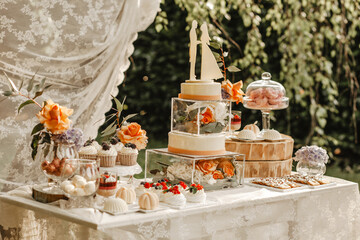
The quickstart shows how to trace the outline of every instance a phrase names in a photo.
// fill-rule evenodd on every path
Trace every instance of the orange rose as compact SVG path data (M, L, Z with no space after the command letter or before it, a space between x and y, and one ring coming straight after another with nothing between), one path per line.
M231 101L235 101L237 105L239 102L243 102L243 96L245 95L243 91L241 89L243 85L243 83L242 81L236 82L238 83L233 84L228 80L222 82L222 86L221 87L230 95L230 99Z
M215 170L212 174L213 178L216 179L224 179L224 176L222 172L218 170Z
M215 122L215 120L213 112L210 108L206 108L206 111L205 112L200 115L202 115L201 122L204 124L208 124L212 122Z
M217 164L218 166L218 161L214 160L198 160L195 165L196 169L200 170L201 171L206 175L216 170Z
M70 126L71 121L67 118L73 113L73 110L65 107L60 106L52 101L51 99L50 99L46 101L46 105L44 105L41 111L36 115L40 121L41 124L44 124L44 127L53 134L60 134L66 131Z
M232 163L230 163L232 162L228 160L225 160L221 161L217 167L218 169L222 169L222 170L225 174L225 176L230 177L232 177L234 174L234 167Z
M141 129L141 126L137 123L134 122L126 126L122 126L120 130L119 129L117 133L118 137L123 144L130 143L132 143L136 145L137 149L143 149L146 147L148 138L146 135L146 131Z

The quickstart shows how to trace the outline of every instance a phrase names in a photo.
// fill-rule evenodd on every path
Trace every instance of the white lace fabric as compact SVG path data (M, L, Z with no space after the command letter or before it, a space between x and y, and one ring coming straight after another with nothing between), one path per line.
M60 235L65 239L78 239L86 237L86 239L117 239L120 235L122 239L235 239L250 240L254 239L299 240L317 239L322 240L334 239L339 240L360 239L360 198L357 184L338 179L330 178L338 184L324 189L310 190L306 189L283 193L247 186L219 191L208 192L208 202L203 206L178 210L171 209L145 214L141 213L113 216L89 208L83 209L73 209L64 211L62 216L56 216L50 212L61 210L55 206L50 206L32 201L31 205L38 205L34 210L29 210L29 206L6 200L0 196L0 226L4 231L18 233L21 237L31 235L36 237L22 239L54 239ZM30 198L30 191L24 189L9 193L12 195L21 196L21 199ZM79 222L79 218L93 223Z
M83 129L85 137L95 137L99 126L103 123L104 113L111 108L111 95L117 96L117 86L124 80L124 74L130 63L128 58L134 51L133 43L137 37L137 33L144 30L152 23L159 8L159 0L58 0L48 1L8 0L0 2L0 91L8 90L8 83L2 71L6 72L15 82L18 87L23 79L25 87L36 72L36 83L46 76L46 83L53 85L37 100L41 102L50 98L61 105L74 109L74 113L71 117L74 126ZM31 130L38 122L35 113L40 110L34 105L26 107L17 115L17 106L26 99L19 97L5 98L0 96L0 188L4 191L12 188L18 184L35 182L44 179L37 166L33 166L31 158L30 137ZM26 94L26 86L22 91Z

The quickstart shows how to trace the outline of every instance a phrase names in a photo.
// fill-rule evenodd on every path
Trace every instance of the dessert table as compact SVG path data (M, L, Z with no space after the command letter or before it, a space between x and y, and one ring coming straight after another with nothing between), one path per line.
M39 203L32 199L30 186L21 187L11 192L0 194L0 233L3 239L10 236L20 236L20 239L181 239L308 239L360 239L360 201L358 184L340 179L329 177L329 180L337 184L317 189L306 188L285 192L278 192L245 184L241 187L210 192L207 192L208 199L205 205L180 209L169 209L147 213L132 213L114 216L91 208L62 209L55 205Z

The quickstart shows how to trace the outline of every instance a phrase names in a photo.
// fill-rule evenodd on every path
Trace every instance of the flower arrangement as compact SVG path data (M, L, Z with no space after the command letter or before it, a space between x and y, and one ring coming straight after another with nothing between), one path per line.
M294 160L297 161L301 161L306 162L310 164L322 163L326 164L328 161L329 157L325 149L322 148L314 145L312 146L305 146L300 149L295 153L295 157Z
M115 136L125 145L134 144L137 150L145 149L148 141L145 130L141 129L141 125L135 122L127 123L126 121L138 114L131 114L125 117L120 121L121 114L124 107L126 97L123 101L122 104L117 98L113 97L114 102L115 100L116 106L115 113L110 115L106 122L113 120L104 131L101 132L101 139L106 140L112 138Z
M241 89L243 85L243 83L241 80L235 83L233 83L229 80L227 78L227 71L234 73L236 72L240 72L241 71L238 67L232 66L226 67L225 61L225 57L227 57L228 53L224 51L220 44L216 42L212 41L210 45L215 49L216 49L220 50L221 54L221 55L217 52L213 52L217 60L219 67L222 67L222 71L224 78L223 82L221 84L221 88L222 98L225 99L235 102L236 102L237 105L239 102L243 103L243 97L245 94Z
M35 100L48 88L52 85L45 85L45 78L38 84L34 84L35 74L31 79L27 87L27 94L22 93L21 90L23 86L23 82L21 83L19 89L15 84L4 71L4 73L10 84L11 91L5 91L4 95L8 97L15 96L21 96L28 99L28 100L20 104L18 108L18 113L24 107L31 104L37 105L40 109L36 116L40 122L39 124L35 125L31 133L33 137L31 144L32 152L32 158L34 159L36 155L38 145L45 143L57 142L58 143L75 144L78 149L82 144L82 137L83 133L81 129L75 128L71 128L71 121L69 118L73 113L73 109L69 109L58 104L49 99L40 104ZM29 96L33 93L33 97Z

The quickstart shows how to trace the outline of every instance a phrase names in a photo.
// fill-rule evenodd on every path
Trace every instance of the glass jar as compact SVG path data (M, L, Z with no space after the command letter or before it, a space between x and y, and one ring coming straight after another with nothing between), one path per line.
M304 161L300 160L297 164L296 169L296 171L300 174L304 176L323 176L326 170L326 167L324 162L316 162Z

